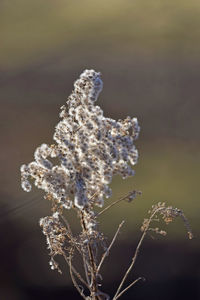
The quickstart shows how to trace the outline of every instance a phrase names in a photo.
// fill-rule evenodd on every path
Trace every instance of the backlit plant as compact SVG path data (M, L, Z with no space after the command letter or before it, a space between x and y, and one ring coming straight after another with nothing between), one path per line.
M31 184L28 179L33 178L35 186L45 191L45 198L52 202L52 215L41 218L39 223L46 237L50 258L51 269L56 269L61 273L61 268L55 259L57 255L62 255L68 265L73 284L84 299L90 300L111 299L108 295L101 290L101 267L111 248L124 222L120 224L110 244L106 245L104 235L99 231L98 222L98 217L108 209L123 200L131 201L141 192L131 191L125 196L104 207L104 198L109 198L112 192L109 185L114 175L120 175L124 179L135 174L131 167L137 163L138 153L133 142L137 139L140 130L137 119L129 117L118 121L104 116L101 108L95 104L103 85L100 74L92 70L85 70L74 84L74 89L67 101L66 106L61 107L60 121L56 126L53 138L56 143L51 145L43 144L36 149L34 156L35 160L27 165L22 165L21 169L22 179L22 187L26 192L31 192ZM145 219L141 229L142 235L130 264L121 281L112 299L116 300L142 277L138 278L133 282L124 287L125 281L134 265L143 240L149 230L165 235L166 233L158 228L152 228L151 224L157 216L161 215L164 221L168 223L178 216L182 217L187 227L190 239L192 234L187 221L181 210L167 206L163 202L152 207L149 218ZM71 209L75 210L82 229L77 236L73 233L66 217L66 211ZM83 260L84 274L74 267L73 258L78 254ZM56 166L51 162L54 157L58 160ZM102 208L99 213L96 209L97 206Z

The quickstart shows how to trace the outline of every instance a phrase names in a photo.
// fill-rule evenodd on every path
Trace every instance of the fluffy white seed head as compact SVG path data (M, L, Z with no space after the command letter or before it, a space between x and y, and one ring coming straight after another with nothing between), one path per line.
M27 177L33 178L37 187L44 190L47 194L52 196L62 206L67 209L72 208L72 203L81 210L91 202L101 207L104 201L104 197L111 197L111 190L108 186L112 179L113 175L119 174L124 178L135 175L130 165L134 165L137 161L138 157L138 153L135 148L134 141L138 136L139 132L138 120L135 118L128 117L124 120L116 120L104 117L102 109L94 104L103 87L100 73L90 70L85 70L74 84L74 89L69 97L67 101L67 105L63 106L60 114L61 120L56 126L53 138L56 142L51 146L44 144L37 148L34 155L35 161L21 167L22 181L22 188L29 193L31 186ZM59 162L56 166L48 159L57 157Z

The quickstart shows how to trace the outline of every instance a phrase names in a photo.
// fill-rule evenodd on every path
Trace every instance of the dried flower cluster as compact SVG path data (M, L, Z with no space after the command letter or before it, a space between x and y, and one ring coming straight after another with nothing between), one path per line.
M174 208L171 206L166 206L165 202L162 203L160 202L155 205L153 205L151 210L149 210L150 218L144 219L141 229L142 232L148 231L153 231L164 236L166 235L166 231L160 230L158 227L154 228L150 227L150 223L153 221L159 221L158 214L160 214L163 220L167 225L175 219L175 218L180 217L183 221L187 230L188 235L190 240L194 237L191 230L190 225L182 210L178 209L179 208Z
M29 193L31 189L29 177L34 180L35 186L45 191L45 196L52 204L52 215L40 219L40 225L46 238L49 251L51 269L56 269L61 273L60 267L54 259L55 255L62 255L69 267L71 277L74 285L82 297L86 300L109 300L109 296L100 290L102 277L100 271L103 263L116 239L124 221L119 226L109 246L106 245L104 235L98 231L98 217L114 205L124 200L130 202L141 192L133 190L125 196L113 202L97 213L94 206L102 207L104 203L104 197L110 198L111 194L110 184L113 176L119 174L124 178L134 175L131 165L136 164L138 157L138 153L135 147L134 142L139 133L139 126L136 118L128 117L124 120L115 120L104 117L103 112L95 103L103 86L99 73L92 70L85 70L74 84L74 89L67 101L67 105L62 107L60 115L61 121L57 124L53 138L56 143L51 145L43 144L36 149L34 156L35 160L27 165L22 165L21 169L22 181L22 188ZM164 231L149 226L159 212L166 223L178 216L182 217L186 225L188 225L186 218L180 210L165 206L165 204L160 203L152 207L150 218L144 220L142 228L142 235L130 264L122 279L116 292L112 299L116 300L137 282L144 278L140 277L124 288L123 287L128 275L133 268L143 240L149 230L165 235ZM75 210L82 230L77 234L73 233L64 212L71 208ZM82 258L84 274L76 270L73 259L77 255ZM188 226L189 237L193 236Z
M58 211L51 216L48 216L40 219L40 225L43 229L43 232L46 237L48 248L49 250L50 248L50 257L51 255L50 265L52 270L57 269L60 273L61 271L57 263L55 262L54 257L55 256L59 254L59 255L63 255L63 248L65 243L67 232L66 228L61 224L59 220L59 216Z
M124 120L117 121L103 116L103 112L100 107L95 105L98 96L102 89L103 85L99 73L92 70L85 70L74 84L74 90L67 100L67 109L64 105L60 114L62 119L57 125L55 129L54 139L57 143L50 146L43 144L35 150L35 161L21 167L23 189L28 192L32 189L28 179L29 176L35 179L35 185L49 194L55 199L65 208L70 209L73 203L77 208L84 209L92 197L92 203L102 207L104 201L104 196L110 197L111 191L109 185L114 174L120 174L124 179L128 176L132 176L134 173L129 163L133 165L137 162L138 153L134 145L134 140L138 137L139 129L137 119L128 117ZM53 165L48 157L53 158L57 157L60 162L58 165Z

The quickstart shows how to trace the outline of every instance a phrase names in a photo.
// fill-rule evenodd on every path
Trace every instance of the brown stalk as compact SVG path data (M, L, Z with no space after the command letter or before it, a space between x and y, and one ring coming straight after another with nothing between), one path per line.
M90 263L91 281L91 289L90 289L92 296L94 300L100 300L100 299L97 295L98 291L97 284L97 278L96 280L97 274L96 265L93 252L91 243L89 237L88 240L89 241L87 247L88 247L88 251ZM88 238L88 236L83 213L81 211L81 224L85 234L86 234Z

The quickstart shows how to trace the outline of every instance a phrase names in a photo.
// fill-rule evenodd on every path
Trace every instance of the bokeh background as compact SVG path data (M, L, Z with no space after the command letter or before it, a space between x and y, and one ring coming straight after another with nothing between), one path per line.
M98 103L104 109L105 115L115 118L124 118L129 115L138 117L141 128L141 134L137 142L140 158L136 168L136 176L125 181L117 177L113 181L113 201L133 189L141 190L143 194L131 203L122 203L104 215L101 220L101 228L110 239L121 221L125 219L126 223L111 254L103 270L104 283L103 289L112 294L115 290L135 248L140 235L140 226L152 205L160 201L183 209L189 220L195 236L194 240L188 240L187 231L182 221L178 219L167 227L168 234L165 238L157 236L149 237L145 241L135 269L128 280L142 276L146 277L146 282L139 283L121 299L163 299L199 299L200 295L199 224L199 185L200 143L199 138L200 122L199 118L200 70L200 2L196 0L108 0L47 0L0 0L0 102L0 128L1 136L0 159L1 170L0 185L0 298L8 300L51 299L81 299L72 287L67 267L63 266L63 276L50 270L45 240L38 225L39 218L50 213L49 203L42 200L42 194L35 190L30 194L23 192L20 186L20 164L31 162L35 148L43 142L51 143L54 127L58 121L59 107L64 104L73 87L73 83L85 68L93 68L102 73L104 88ZM69 213L69 217L76 231L76 218ZM160 227L166 229L161 222Z

